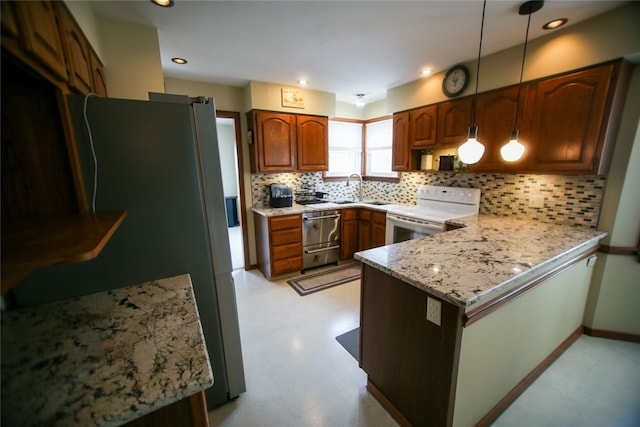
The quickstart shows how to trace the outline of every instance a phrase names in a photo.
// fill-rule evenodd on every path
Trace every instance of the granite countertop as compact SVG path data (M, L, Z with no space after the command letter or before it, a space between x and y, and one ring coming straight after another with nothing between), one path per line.
M122 424L201 391L214 383L190 278L188 274L53 303L19 309L2 313L2 426L33 426L113 426Z
M558 266L591 247L595 247L606 234L600 231L504 217L478 215L449 222L466 227L432 236L368 250L356 253L354 258L418 288L452 303L468 311L505 293Z
M391 209L407 205L396 204L391 202L383 204L375 204L364 202L355 202L343 203L327 202L308 205L302 205L294 203L292 207L278 208L273 208L268 205L260 207L261 206L252 207L252 211L260 215L267 217L286 215L298 214L315 211L330 210L352 208L367 208L385 212Z

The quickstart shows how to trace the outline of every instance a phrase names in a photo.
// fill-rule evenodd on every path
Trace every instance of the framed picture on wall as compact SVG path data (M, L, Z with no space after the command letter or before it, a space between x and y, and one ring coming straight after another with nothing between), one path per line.
M282 88L282 107L304 108L304 99L302 94L299 89L286 88Z

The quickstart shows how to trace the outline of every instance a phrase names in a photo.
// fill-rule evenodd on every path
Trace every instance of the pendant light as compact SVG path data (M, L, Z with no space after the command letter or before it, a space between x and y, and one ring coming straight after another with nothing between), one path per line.
M479 49L477 62L476 83L475 92L473 100L472 119L472 123L469 129L468 140L458 148L458 154L461 162L467 164L473 164L479 161L484 153L485 149L484 145L477 140L477 134L478 128L475 123L475 119L477 106L477 98L479 77L481 53L486 5L486 0L484 0L481 25Z
M508 162L513 162L519 160L525 152L525 146L518 141L519 134L519 130L517 129L518 123L519 104L525 63L528 40L528 35L530 27L531 18L531 14L536 12L542 8L544 1L540 0L531 0L522 4L519 9L519 15L528 15L528 21L526 30L521 69L520 78L516 103L516 112L514 122L514 128L511 134L511 138L508 143L501 147L500 152L503 159Z

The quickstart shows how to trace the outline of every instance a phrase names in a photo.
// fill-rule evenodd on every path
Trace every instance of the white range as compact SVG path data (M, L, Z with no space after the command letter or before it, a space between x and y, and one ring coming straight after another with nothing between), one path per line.
M436 186L428 185L422 185L418 188L415 206L399 207L387 211L385 244L390 244L440 233L445 230L445 221L479 213L481 189L469 188Z

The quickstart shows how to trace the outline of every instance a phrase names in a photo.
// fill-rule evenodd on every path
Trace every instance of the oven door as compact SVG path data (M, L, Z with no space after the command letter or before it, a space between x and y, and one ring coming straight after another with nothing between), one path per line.
M391 244L437 234L444 231L444 224L431 222L426 220L422 220L396 215L391 213L387 213L386 227L385 244Z

